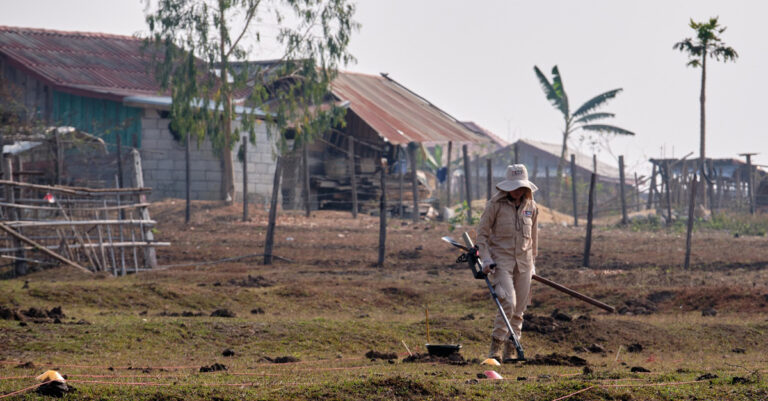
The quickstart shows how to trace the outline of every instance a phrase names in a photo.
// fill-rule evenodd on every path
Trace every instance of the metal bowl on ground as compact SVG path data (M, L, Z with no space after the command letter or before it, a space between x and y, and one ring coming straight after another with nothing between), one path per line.
M461 348L461 344L426 344L426 347L430 355L442 357L446 357L452 354L459 352Z

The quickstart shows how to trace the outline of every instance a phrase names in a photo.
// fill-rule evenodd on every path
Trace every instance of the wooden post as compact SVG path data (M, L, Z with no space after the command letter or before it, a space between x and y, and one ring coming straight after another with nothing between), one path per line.
M187 133L185 143L185 181L186 185L185 190L186 203L185 210L185 223L189 224L191 217L191 166L190 133ZM140 187L137 182L137 187Z
M707 206L710 210L713 209L714 199L713 185L712 178L712 159L708 159L702 166L704 173L702 174L703 182L706 187L706 202Z
M118 172L117 173L118 181L118 188L124 188L123 181L122 153L121 136L120 132L116 132L116 148L117 156L116 154L117 166Z
M492 160L490 157L486 159L487 181L487 200L491 199L493 186L492 183L493 178L492 165Z
M671 173L670 168L670 164L667 159L664 164L662 177L664 181L665 191L666 195L667 209L667 226L671 226L672 222L671 219L671 208L670 185L670 181L671 181L670 177Z
M303 190L305 206L305 217L310 217L311 211L311 203L310 174L308 152L308 146L309 144L305 142L302 147L303 185ZM354 167L352 172L353 176L353 194L354 192ZM357 217L356 216L356 211L353 211L353 216ZM350 144L352 139L349 136Z
M14 261L14 267L13 274L15 278L27 274L26 256L24 250L18 250L16 253L16 259ZM9 154L7 155L1 155L3 164L3 172L4 178L8 181L14 181L13 174L13 156ZM5 201L11 204L15 204L15 187L12 185L6 185L5 196ZM13 220L20 220L19 210L15 208L9 208L7 218ZM14 236L13 243L14 248L21 249L21 239ZM21 227L18 227L19 233L21 235Z
M620 193L622 213L622 224L625 225L628 223L628 218L627 213L625 191L625 179L624 162L624 158L622 154L619 157L620 187Z
M745 156L747 165L748 172L747 179L747 191L749 202L750 214L754 214L756 209L755 204L754 189L753 187L754 183L754 179L751 158L752 156L758 153L744 153L740 156Z
M54 132L55 145L56 159L56 184L61 185L63 180L64 170L64 154L61 142L59 133L57 129L55 129ZM5 178L9 180L12 180L12 178Z
M451 190L451 168L452 146L453 142L449 140L448 145L447 155L446 176L446 207L450 209L452 205L451 200L452 195Z
M514 146L514 162L515 164L519 164L519 147L518 145L519 141L517 142L515 142L513 146Z
M403 165L403 160L402 155L406 152L402 146L398 146L398 152L400 157L398 157L398 163L399 185L399 189L398 212L398 216L402 219L404 215L404 206L403 202L404 194L404 177L406 169L406 165ZM405 159L407 163L407 156L407 154Z
M685 255L684 268L688 269L690 265L691 244L693 224L694 220L694 212L696 196L697 178L696 172L693 175L692 183L690 191L690 198L689 205L687 226L686 245L686 251Z
M386 249L386 229L387 223L386 194L386 174L387 164L386 159L382 158L381 161L381 171L380 176L381 184L380 213L379 245L378 252L378 266L383 268Z
M583 258L583 267L590 267L590 256L592 235L593 217L594 195L594 189L596 181L596 173L591 174L588 201L587 225L586 232L585 246Z
M138 150L134 148L131 151L134 168L135 180L137 188L143 188L144 186L141 158ZM152 246L144 247L145 255L145 260L151 269L157 267L156 249ZM144 240L149 243L154 242L154 235L150 226L144 229ZM143 206L141 209L141 216L142 220L150 220L150 214L147 206ZM140 203L146 203L146 195L142 194L140 196Z
M412 177L413 204L413 211L412 218L413 222L418 222L420 218L419 204L418 189L417 172L416 163L416 156L415 143L412 142L413 145L409 144L408 149L408 155L410 156L410 160Z
M596 193L593 208L593 217L597 217L598 212L597 203L598 203L597 199L597 195ZM593 154L593 173L596 174L598 173L597 168L597 161L596 154Z
M636 211L640 212L640 199L639 180L637 174L637 172L634 172L635 192L635 201Z
M656 190L656 181L657 167L656 163L653 163L651 178L650 180L648 194L647 209L653 209L653 203L654 193Z
M546 166L545 171L545 192L544 190L545 199L547 207L552 208L553 206L551 202L550 185L550 177L549 166Z
M348 148L349 164L351 185L352 197L352 212L353 218L357 219L358 204L357 189L356 185L355 158L355 149L354 140L350 135L348 138Z
M474 194L475 194L474 198L478 199L482 199L481 192L480 167L480 156L476 154L474 162L475 169L474 170L475 174L474 179Z
M267 231L265 242L264 261L264 265L272 265L272 254L274 242L274 234L276 219L276 215L278 204L278 196L280 189L280 184L282 165L282 156L278 156L276 163L270 206Z
M571 170L572 188L573 212L574 222L574 226L578 226L577 194L576 183L576 171L575 154L571 154L570 163Z
M245 222L248 220L248 168L248 135L243 136L243 150L242 173L243 180L242 185L243 207L243 212L242 221Z
M680 192L678 196L678 202L677 200L678 207L682 208L686 201L688 197L685 197L685 193L684 189L687 185L688 171L687 160L683 160L681 174L681 188Z
M472 203L471 190L470 171L468 149L468 147L465 143L462 148L464 167L465 183L465 188L467 207L467 224L472 226L471 207Z
M724 186L724 181L722 176L723 174L722 168L721 167L718 171L717 178L717 207L719 210L722 206L722 202L724 191L723 184Z

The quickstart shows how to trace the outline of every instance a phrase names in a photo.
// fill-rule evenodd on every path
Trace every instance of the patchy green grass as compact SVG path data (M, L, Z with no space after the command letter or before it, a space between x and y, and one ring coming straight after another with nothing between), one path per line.
M584 319L561 323L551 332L524 331L523 340L529 358L556 352L586 359L592 372L574 366L506 365L492 368L506 379L499 381L477 379L488 367L476 363L486 354L495 310L482 281L473 280L467 268L452 264L458 254L438 239L449 230L448 224L390 222L388 265L379 269L370 263L376 239L371 233L376 221L363 215L341 228L337 220L286 215L282 235L295 238L278 244L277 251L296 262L264 266L244 262L160 270L121 277L88 276L64 268L35 273L24 278L0 281L0 306L20 310L61 306L66 316L61 323L0 320L0 396L35 384L33 377L50 368L58 368L78 390L64 400L360 400L550 400L586 389L570 400L767 400L766 357L768 346L766 270L753 259L740 260L745 267L680 270L643 265L619 270L608 257L600 269L580 269L568 264L581 247L581 235L570 228L550 227L542 238L541 274L616 306L655 299L657 309L650 315L609 315L537 283L529 313L548 317L555 308ZM235 250L250 247L261 232L249 224L220 223L211 207L210 226L200 220L198 228L162 226L162 233L181 245L158 255L165 263L230 257ZM660 253L660 246L678 238L662 233L651 243L646 236L611 227L596 244L596 253L618 258L637 253L643 258ZM425 352L427 308L430 343L460 343L468 364L405 363L406 343L411 352ZM365 358L368 350L400 354L393 362ZM201 374L200 367L223 363L228 370ZM10 399L35 400L46 398L29 391ZM605 351L588 353L573 348L599 344ZM701 309L717 306L717 317L702 317ZM268 360L280 357L295 357L299 362L279 364ZM225 308L236 317L213 317L210 313ZM742 239L744 249L753 249L758 238ZM600 246L621 247L623 253L601 250ZM632 373L631 367L646 367L651 373ZM640 352L628 352L631 344L642 344ZM235 356L223 357L223 349L233 349ZM718 377L696 381L706 372ZM209 241L214 229L220 241Z

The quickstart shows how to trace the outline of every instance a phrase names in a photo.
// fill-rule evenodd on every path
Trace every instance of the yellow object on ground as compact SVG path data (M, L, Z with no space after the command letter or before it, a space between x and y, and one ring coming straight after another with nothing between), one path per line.
M65 382L65 380L57 371L53 370L49 370L36 377L37 380L42 382L51 381L56 381Z
M481 362L481 365L486 365L499 366L501 365L496 359L492 358L488 358Z

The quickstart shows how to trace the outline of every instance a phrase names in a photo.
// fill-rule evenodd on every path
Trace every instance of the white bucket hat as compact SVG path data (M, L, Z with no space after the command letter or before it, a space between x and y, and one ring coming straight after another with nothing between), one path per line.
M528 180L528 173L525 165L521 164L507 165L506 175L506 179L498 183L495 187L499 190L508 192L513 191L521 187L525 187L530 189L533 192L537 191L538 187Z

